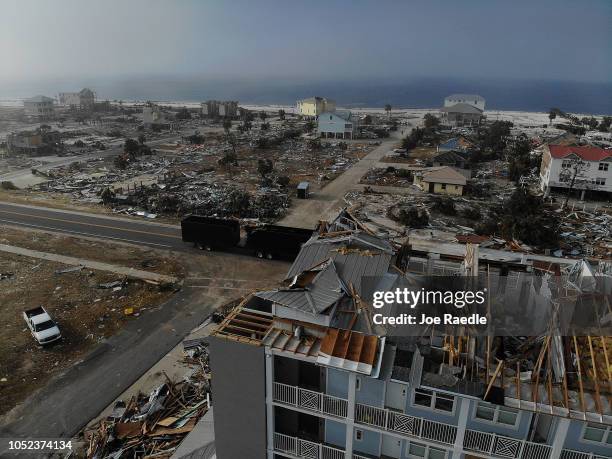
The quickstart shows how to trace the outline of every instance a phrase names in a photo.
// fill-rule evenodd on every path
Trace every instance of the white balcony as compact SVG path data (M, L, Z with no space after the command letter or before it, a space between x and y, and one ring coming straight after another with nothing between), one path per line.
M454 445L457 434L457 426L433 421L408 415L395 411L362 404L355 404L355 423L370 426L379 430L447 445ZM468 430L464 434L463 451L483 454L492 457L507 459L551 459L552 446L513 438L486 432ZM273 401L312 412L343 419L348 416L348 400L282 383L273 383ZM276 434L283 438L293 438L293 443L285 447L292 452L283 451L296 457L311 459L337 459L332 455L340 451L342 455L336 457L343 458L345 454L340 450L323 445L317 451L318 456L301 455L293 453L310 454L314 447L308 441ZM564 449L560 459L612 459L608 457ZM353 459L368 459L364 456L353 454ZM278 444L275 436L275 451Z
M278 433L274 433L274 451L296 459L345 459L345 450L319 443L313 442L299 438Z
M290 385L275 382L273 385L273 401L301 408L305 410L311 411L341 418L346 418L348 413L348 401L344 399Z
M464 442L463 446L464 450L487 454L493 457L516 459L549 459L552 449L549 445L534 443L527 441L499 435L492 433L471 430L467 429L465 433Z
M588 453L571 450L568 449L564 449L561 454L560 458L563 459L610 459L609 457L605 456L596 455L592 453Z
M356 404L355 422L376 427L383 430L404 435L409 437L432 441L448 445L454 445L457 432L457 427L452 425L428 420L381 408L360 404Z

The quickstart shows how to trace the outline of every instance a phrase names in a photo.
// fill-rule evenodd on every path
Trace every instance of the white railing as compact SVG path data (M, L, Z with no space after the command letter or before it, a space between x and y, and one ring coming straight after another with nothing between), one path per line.
M281 452L298 458L311 459L344 459L345 455L344 450L324 444L313 442L295 437L278 433L274 433L274 451Z
M560 458L563 459L610 459L609 457L597 455L590 453L583 452L567 449L563 449Z
M503 436L492 433L470 430L466 430L465 434L463 447L467 451L471 451L485 453L491 456L514 459L550 459L551 447L548 445L535 443Z
M282 403L308 410L326 414L337 417L346 418L348 413L348 401L344 399L317 392L302 388L281 383L275 382L273 385L273 401Z
M380 429L397 433L411 437L429 440L450 445L454 444L457 432L457 427L452 425L423 419L388 410L367 405L356 404L355 422L365 424L376 427Z
M368 457L357 454L354 453L353 455L353 459L371 459Z

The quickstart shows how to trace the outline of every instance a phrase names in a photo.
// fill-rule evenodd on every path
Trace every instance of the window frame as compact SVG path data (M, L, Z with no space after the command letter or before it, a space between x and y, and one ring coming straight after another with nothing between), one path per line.
M611 163L605 162L599 162L598 170L601 171L608 171L609 169L609 164Z
M354 433L354 437L355 441L359 441L359 442L363 441L363 430L361 429L356 428Z
M486 423L505 428L515 430L519 427L522 413L520 409L502 405L497 405L482 401L477 401L474 406L472 419L476 422ZM510 424L502 422L499 422L499 417L500 411L505 411L515 412L516 415L514 424ZM478 417L478 409L481 404L482 408L493 410L493 419L491 420Z
M448 457L449 450L441 447L435 446L430 445L425 443L420 443L417 441L408 440L406 443L405 455L410 458L412 454L410 450L411 446L414 445L419 447L424 448L424 456L414 456L417 457L421 457L424 459L430 459L430 452L432 449L438 452L444 452L444 457Z
M411 405L417 408L419 408L437 412L442 413L449 415L454 415L455 413L457 403L457 397L453 395L441 392L436 391L432 389L420 388L415 388L412 393L411 401ZM417 392L423 393L424 392L431 392L431 400L429 406L415 403ZM439 396L445 400L452 399L452 408L450 411L436 407L436 402Z
M608 426L592 422L585 422L581 432L580 441L585 443L590 444L601 446L607 446L612 445L612 426ZM598 428L604 431L604 433L601 441L591 440L584 437L586 431L589 427L589 424L594 425L599 427L590 427L593 428ZM607 441L610 440L610 442Z

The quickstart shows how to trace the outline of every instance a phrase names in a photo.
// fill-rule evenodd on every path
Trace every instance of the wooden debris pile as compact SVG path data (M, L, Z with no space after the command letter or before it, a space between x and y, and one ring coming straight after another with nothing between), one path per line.
M184 342L185 362L191 366L192 372L180 382L174 382L166 377L167 381L147 394L138 394L126 403L122 401L117 402L112 413L95 427L84 432L84 438L88 445L86 458L97 459L110 457L114 459L155 457L161 459L169 458L187 434L192 431L198 421L207 411L210 405L210 373L208 363L208 352L205 344L198 340Z

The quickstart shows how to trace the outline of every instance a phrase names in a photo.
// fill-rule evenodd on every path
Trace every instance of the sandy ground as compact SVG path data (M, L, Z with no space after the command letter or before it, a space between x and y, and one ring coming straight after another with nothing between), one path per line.
M129 280L118 290L98 288L100 284L121 280L116 274L86 269L58 275L67 265L2 252L0 258L0 273L9 274L8 278L0 280L0 321L3 325L0 348L0 413L4 413L35 390L41 387L54 375L71 366L100 341L116 333L126 321L137 320L137 316L145 310L157 307L171 296L173 292L161 291L156 287L141 281ZM66 237L0 227L0 242L48 252L68 254L160 273L182 276L183 268L176 259L146 250ZM42 304L59 324L63 337L62 341L43 348L36 344L22 319L22 311ZM134 315L125 315L125 308L133 308Z

